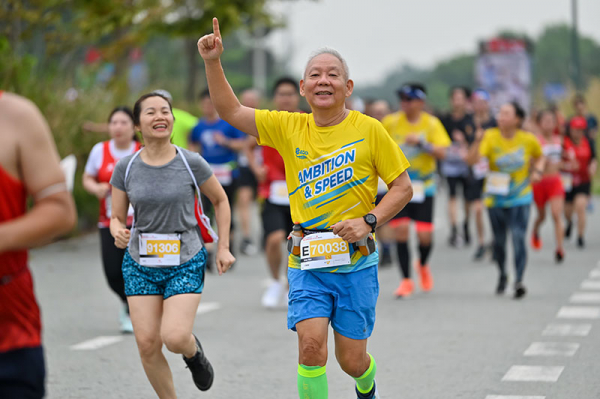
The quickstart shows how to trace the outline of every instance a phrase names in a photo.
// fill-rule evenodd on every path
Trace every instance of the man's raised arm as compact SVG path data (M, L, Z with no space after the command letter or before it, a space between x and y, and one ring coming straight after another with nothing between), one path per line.
M217 18L213 18L213 33L200 38L198 42L198 50L205 63L205 68L210 95L213 103L220 117L238 129L257 138L258 134L255 121L255 109L241 105L226 78L220 61L220 57L223 52L223 45Z

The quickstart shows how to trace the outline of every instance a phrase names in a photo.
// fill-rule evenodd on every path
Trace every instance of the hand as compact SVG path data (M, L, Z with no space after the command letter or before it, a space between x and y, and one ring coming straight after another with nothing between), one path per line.
M476 130L475 135L475 139L473 139L477 142L481 141L484 135L485 130L480 128Z
M533 183L537 183L541 181L542 177L542 173L537 170L533 170L530 176L530 181Z
M219 275L221 275L229 270L235 261L235 258L227 248L221 247L217 250L216 258L216 262L217 268Z
M226 147L227 147L227 145L228 139L222 133L218 132L217 132L213 134L213 138L216 143L221 146Z
M339 236L346 241L350 243L354 243L368 236L371 231L371 226L368 225L363 218L358 218L341 221L332 226L333 233Z
M197 44L199 53L205 61L212 60L218 60L223 52L224 48L223 49L222 39L218 22L217 18L213 18L213 33L200 38Z
M111 189L111 185L109 183L103 182L102 183L98 183L98 185L94 193L97 198L100 199L106 198Z
M416 134L410 134L406 136L405 140L405 144L410 145L418 145L420 142L420 136Z
M124 249L126 248L130 240L131 234L130 230L125 228L121 228L123 229L119 229L114 237L115 239L115 245L117 248Z

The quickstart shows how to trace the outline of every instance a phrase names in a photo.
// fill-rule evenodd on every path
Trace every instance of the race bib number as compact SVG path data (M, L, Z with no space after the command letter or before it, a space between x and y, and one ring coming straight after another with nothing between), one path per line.
M106 216L109 220L110 219L112 215L112 198L110 192L105 198L105 204ZM129 203L128 214L127 212L127 217L133 217L134 215L134 210L133 206Z
M489 172L487 176L486 183L486 187L485 192L488 194L505 196L508 195L510 188L510 175L505 173L495 172Z
M290 204L287 188L287 185L285 181L273 181L270 186L269 200L272 204L284 206L289 206Z
M140 266L176 266L180 265L180 261L181 243L179 234L163 234L141 233L139 239Z
M425 185L423 181L417 180L413 180L412 182L413 192L413 196L411 200L409 201L412 203L423 203L425 200Z
M565 192L571 192L573 187L573 179L571 174L565 173L561 173L561 181Z
M303 238L301 242L301 270L307 270L347 265L351 264L349 248L349 243L338 236L331 232L325 232L323 233L312 234Z
M228 186L232 184L233 178L232 179L233 171L231 164L209 164L215 176L221 185Z
M484 178L485 178L489 171L489 164L486 158L482 158L479 162L472 166L473 175L475 179L480 180Z

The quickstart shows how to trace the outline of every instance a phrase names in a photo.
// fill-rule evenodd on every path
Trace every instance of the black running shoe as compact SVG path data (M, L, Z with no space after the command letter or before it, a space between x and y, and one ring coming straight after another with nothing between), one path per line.
M507 284L508 280L506 275L502 275L499 277L498 284L496 290L496 294L500 295L504 294Z
M581 235L579 238L578 236L577 243L577 247L581 249L583 249L585 247L585 243L583 238Z
M479 261L483 259L485 255L486 251L486 247L484 245L480 245L477 250L474 256L474 261Z
M378 391L377 390L375 380L373 383L373 387L369 393L365 394L359 392L357 387L355 385L355 390L357 395L357 399L379 399Z
M211 388L214 380L214 372L212 366L204 354L202 347L198 339L194 334L195 342L196 340L197 351L195 355L189 359L184 356L182 356L184 360L191 372L195 384L198 389L202 391L206 391Z
M525 287L522 282L519 282L515 283L515 289L514 298L516 299L520 299L525 296L527 291Z
M564 251L560 250L556 250L555 255L555 259L556 263L562 263L564 259Z
M457 228L456 226L452 226L451 234L448 241L450 246L453 247L458 247L459 243L458 237Z
M565 229L565 238L568 239L570 238L572 230L572 222L570 221L566 223L568 224L567 225Z

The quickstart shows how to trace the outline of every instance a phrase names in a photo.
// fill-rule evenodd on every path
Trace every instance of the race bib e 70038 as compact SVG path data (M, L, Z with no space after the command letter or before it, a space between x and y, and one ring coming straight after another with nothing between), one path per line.
M349 243L345 241L340 237L331 232L326 232L308 235L303 238L301 244L301 270L307 270L347 265L351 264L349 249Z

